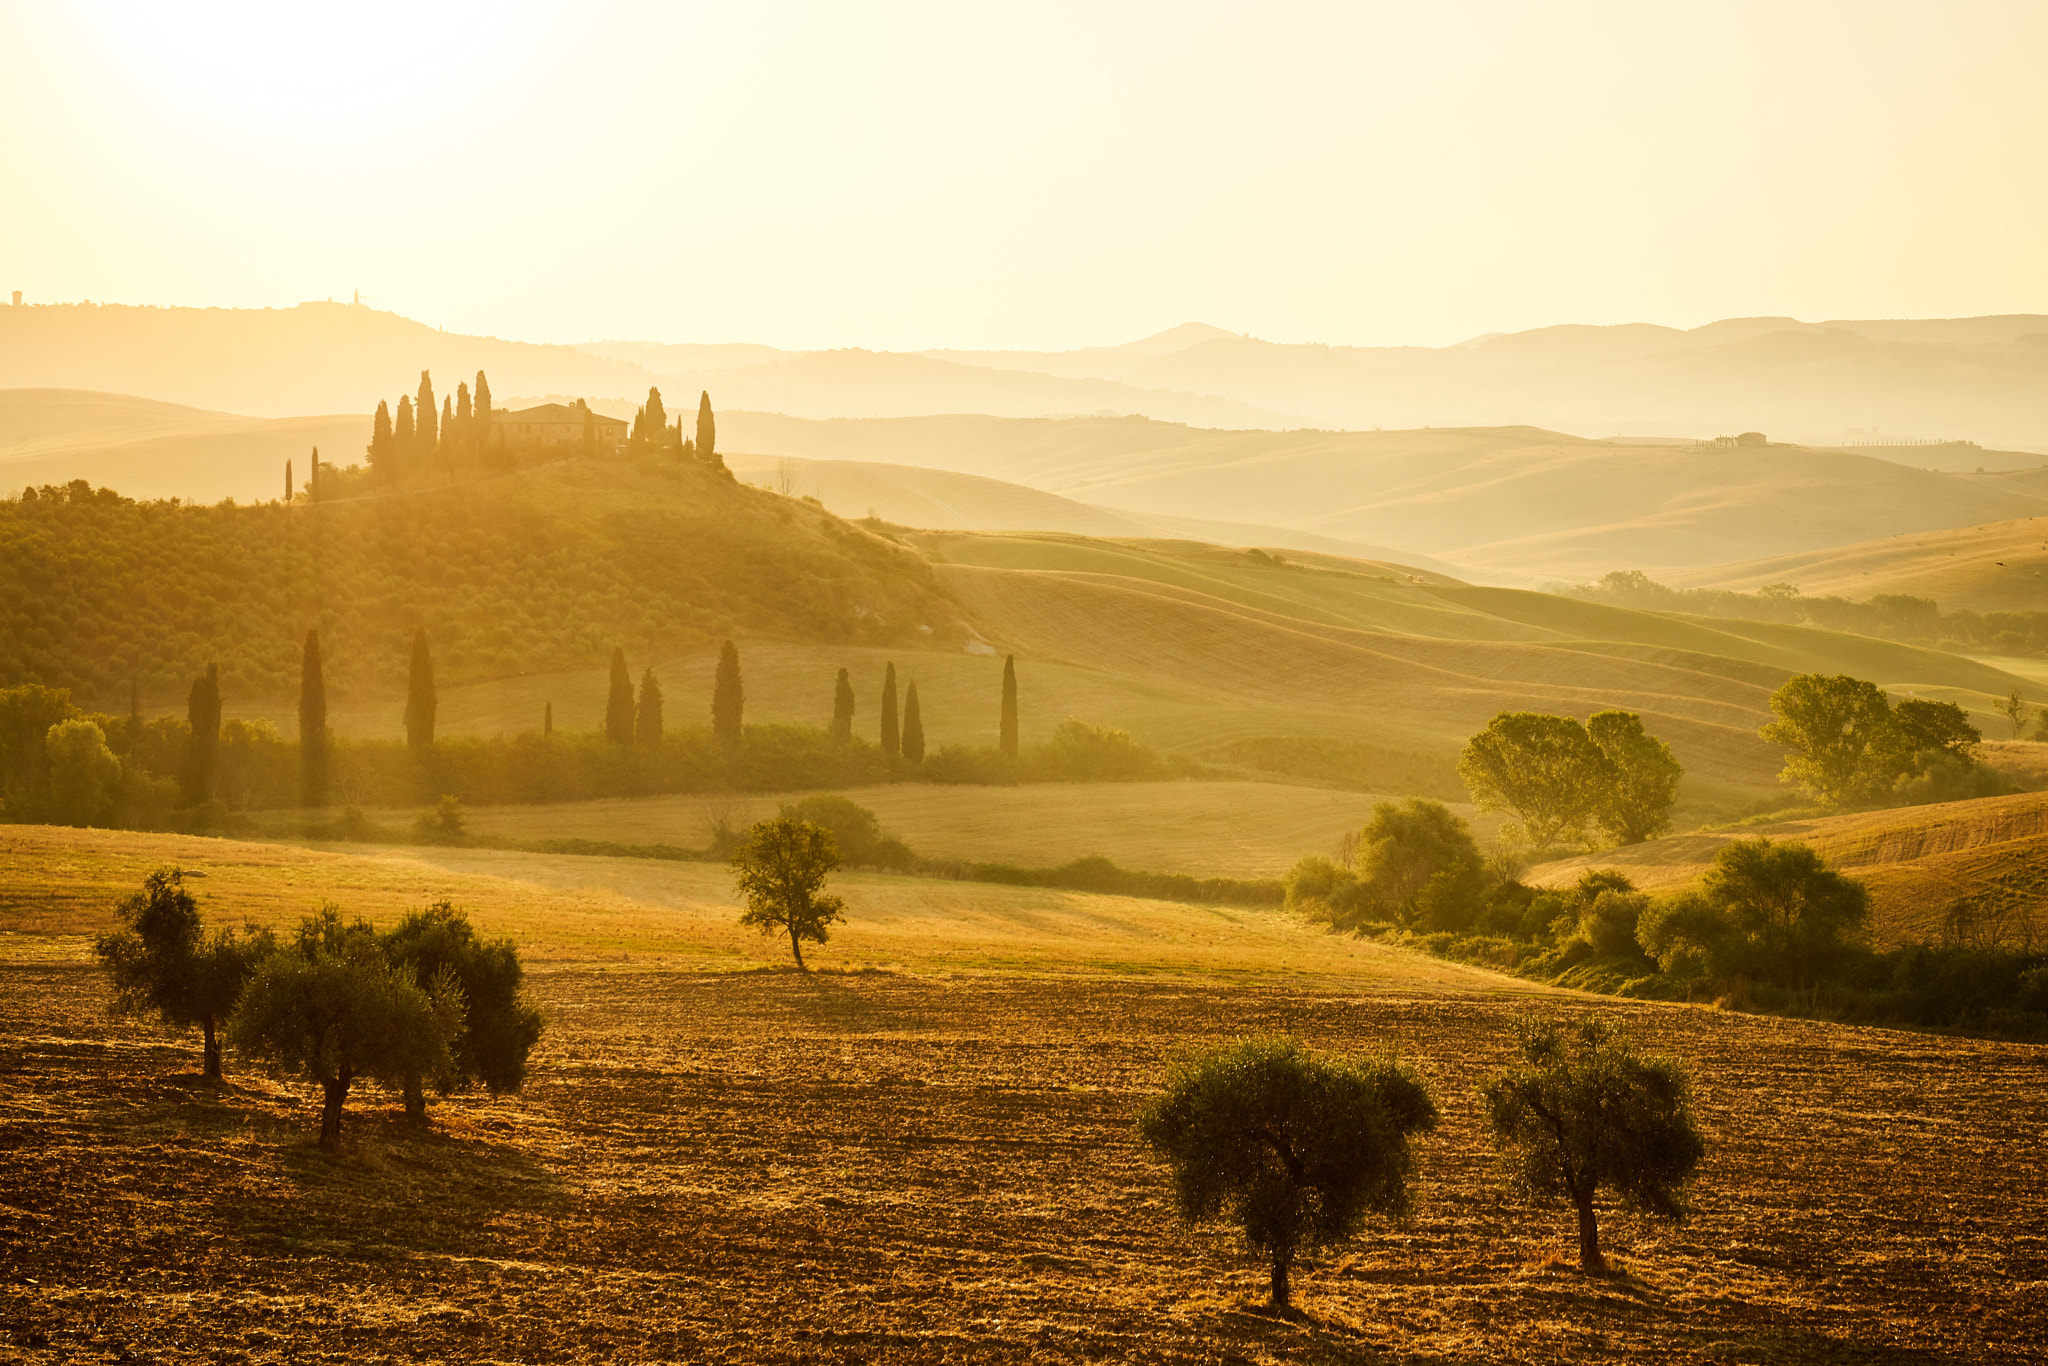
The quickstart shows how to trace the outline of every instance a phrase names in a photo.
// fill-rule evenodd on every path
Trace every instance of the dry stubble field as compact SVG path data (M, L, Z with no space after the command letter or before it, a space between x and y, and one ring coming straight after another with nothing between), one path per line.
M1246 988L1128 977L546 971L534 979L553 1024L524 1097L437 1104L438 1132L415 1138L376 1092L357 1100L347 1156L329 1162L312 1145L306 1092L245 1073L222 1095L196 1086L192 1045L107 1021L99 979L81 966L0 968L0 1360L252 1361L1645 1361L1921 1362L2040 1359L2048 1329L2048 1200L2040 1181L2044 1051L1657 1007L1619 1007L1649 1042L1694 1060L1713 1144L1692 1224L1672 1230L1610 1217L1607 1234L1628 1278L1591 1282L1559 1264L1565 1221L1503 1201L1475 1126L1473 1080L1503 1057L1504 1000L1487 994L1364 992L1334 982ZM1169 1219L1164 1182L1131 1139L1130 1117L1173 1047L1254 1029L1296 1030L1321 1047L1397 1047L1434 1078L1448 1121L1426 1150L1419 1215L1409 1228L1377 1227L1303 1276L1299 1322L1260 1314L1261 1274L1219 1233L1184 1234Z

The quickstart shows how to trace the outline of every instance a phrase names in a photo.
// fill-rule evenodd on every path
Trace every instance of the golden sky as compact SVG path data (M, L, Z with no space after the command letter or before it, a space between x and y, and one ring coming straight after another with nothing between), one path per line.
M1726 316L1872 317L2047 311L2048 6L2034 0L1933 3L1717 3L989 4L191 4L0 0L0 285L36 300L266 306L348 294L450 329L537 340L763 341L788 347L1067 347L1117 342L1194 318L1281 341L1431 344L1564 321L1696 324Z

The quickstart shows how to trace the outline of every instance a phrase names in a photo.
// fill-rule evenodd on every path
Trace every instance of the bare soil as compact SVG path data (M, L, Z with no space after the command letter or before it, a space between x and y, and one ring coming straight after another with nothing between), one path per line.
M1712 1144L1690 1223L1673 1228L1606 1214L1602 1229L1623 1275L1589 1280L1567 1264L1569 1219L1504 1198L1476 1126L1475 1080L1505 1057L1505 1013L1530 1002L1344 989L1225 986L1161 978L539 972L533 981L553 1020L525 1095L437 1102L433 1133L408 1133L395 1098L366 1088L352 1100L344 1154L318 1152L311 1090L231 1067L227 1090L198 1083L196 1042L106 1019L102 981L88 969L46 964L0 967L0 1361L1452 1362L1491 1361L1923 1362L2048 1360L2048 1194L2041 1179L2048 1050L1653 1006L1547 998L1534 1008L1623 1014L1644 1041L1693 1061ZM1302 1269L1299 1318L1262 1312L1263 1272L1225 1232L1178 1229L1163 1178L1131 1137L1131 1117L1174 1047L1253 1030L1292 1030L1321 1047L1395 1048L1434 1078L1446 1123L1427 1148L1419 1214L1408 1228L1378 1227Z

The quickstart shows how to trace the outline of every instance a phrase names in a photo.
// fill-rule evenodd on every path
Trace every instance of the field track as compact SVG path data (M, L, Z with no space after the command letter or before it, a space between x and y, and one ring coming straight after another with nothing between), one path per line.
M1560 1264L1566 1221L1504 1201L1474 1126L1473 1080L1503 1057L1503 1004L1484 998L1300 986L1240 989L1191 981L547 972L534 980L553 1022L524 1097L436 1103L437 1132L409 1137L389 1099L364 1089L339 1161L317 1154L307 1094L233 1069L226 1093L196 1086L194 1044L107 1022L98 977L77 967L0 968L0 1361L282 1362L328 1360L867 1362L1620 1361L1892 1363L2038 1360L2048 1329L2048 1203L2032 1163L2043 1139L2043 1050L1658 1007L1609 1005L1654 1045L1693 1060L1713 1144L1691 1224L1656 1228L1608 1214L1605 1233L1628 1278L1591 1283ZM1302 1268L1299 1322L1259 1314L1260 1273L1223 1235L1175 1228L1163 1179L1131 1140L1130 1117L1173 1046L1257 1029L1293 1029L1321 1047L1397 1048L1433 1078L1447 1121L1425 1152L1418 1217Z

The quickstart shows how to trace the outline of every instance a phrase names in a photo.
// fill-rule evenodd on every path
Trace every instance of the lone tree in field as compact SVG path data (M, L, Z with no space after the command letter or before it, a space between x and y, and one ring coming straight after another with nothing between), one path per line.
M1391 1060L1314 1055L1291 1038L1256 1037L1177 1059L1169 1069L1165 1092L1145 1105L1138 1122L1139 1135L1172 1170L1179 1213L1189 1224L1223 1218L1238 1226L1249 1246L1271 1258L1271 1306L1284 1310L1290 1305L1290 1270L1299 1250L1349 1239L1368 1213L1399 1220L1409 1213L1415 1137L1437 1126L1437 1106L1419 1076Z
M323 1089L320 1147L331 1152L339 1148L343 1108L354 1081L365 1076L401 1091L410 1076L444 1079L454 1071L449 1043L460 1033L463 1004L451 973L438 975L432 992L422 989L408 972L390 964L373 930L362 920L346 927L332 907L302 922L295 946L266 958L252 976L229 1022L229 1037L239 1051L274 1062L287 1071L306 1075Z
M405 717L408 745L415 750L431 747L434 743L437 700L431 656L424 627L417 629L411 651L408 694Z
M744 701L744 693L737 650L732 641L723 642L715 676L712 709L714 737L728 750L736 749L741 744Z
M181 785L186 803L191 806L201 806L214 796L217 771L222 712L217 664L209 664L205 675L194 681L188 694L188 735Z
M827 875L840 866L836 844L830 832L806 821L784 816L757 823L730 857L737 887L748 903L740 923L759 928L764 935L788 933L797 968L806 971L800 944L806 940L821 944L827 942L829 925L843 919L843 902L836 896L819 894Z
M301 806L323 807L327 802L329 779L329 755L322 655L317 630L308 630L303 654L299 722Z
M2014 740L2020 738L2029 714L2021 689L2014 688L1996 703L1996 710L2008 720L2012 728Z
M662 692L657 678L649 667L643 674L635 718L635 742L644 747L656 747L662 742L664 727L664 708Z
M850 681L849 671L845 668L840 668L835 682L833 718L831 732L834 739L842 743L850 741L855 710L855 696Z
M880 744L885 756L895 757L901 754L901 742L897 704L897 684L895 667L893 662L886 664L880 715Z
M1874 683L1849 677L1811 674L1792 677L1773 694L1768 703L1777 719L1762 727L1760 737L1792 750L1781 774L1781 781L1799 786L1825 805L1840 805L1868 797L1886 788L1900 766L1898 753L1904 742L1884 693Z
M1586 724L1588 736L1609 761L1609 781L1594 816L1604 833L1621 845L1639 843L1666 831L1683 769L1667 745L1645 731L1639 714L1616 709L1593 714Z
M1530 712L1501 713L1469 741L1458 764L1460 775L1481 811L1509 809L1516 814L1532 844L1541 849L1563 836L1581 834L1613 781L1608 760L1576 718Z
M604 727L607 740L616 745L629 745L634 739L635 707L633 686L623 647L616 647L611 660Z
M901 741L901 752L903 757L913 764L920 764L926 749L917 684L913 681L907 685L904 701Z
M1015 760L1018 753L1018 718L1017 685L1013 654L1005 657L1002 684L999 735L999 748L1004 757Z
M458 996L461 1006L459 1030L449 1042L450 1067L433 1079L443 1094L481 1084L497 1095L521 1090L528 1058L544 1028L543 1012L522 997L523 969L511 938L480 939L464 914L445 901L408 914L397 926L379 937L385 956L425 993ZM430 1079L422 1069L407 1072L402 1083L409 1121L426 1125L425 1083Z
M1618 1197L1625 1207L1674 1220L1685 1218L1687 1185L1707 1146L1693 1115L1688 1070L1674 1058L1636 1054L1625 1035L1607 1018L1587 1017L1574 1024L1524 1018L1515 1024L1521 1059L1481 1086L1488 1127L1508 1182L1538 1203L1568 1203L1577 1211L1581 1269L1602 1274L1607 1267L1599 1247L1595 1198L1604 1189Z
M236 934L224 929L208 939L195 900L185 889L181 870L161 868L147 875L142 892L122 903L115 911L124 928L95 940L95 953L112 979L116 1011L126 1014L153 1014L175 1028L200 1027L203 1039L203 1076L209 1082L219 1082L222 1072L221 1030L257 963L275 951L269 932Z

